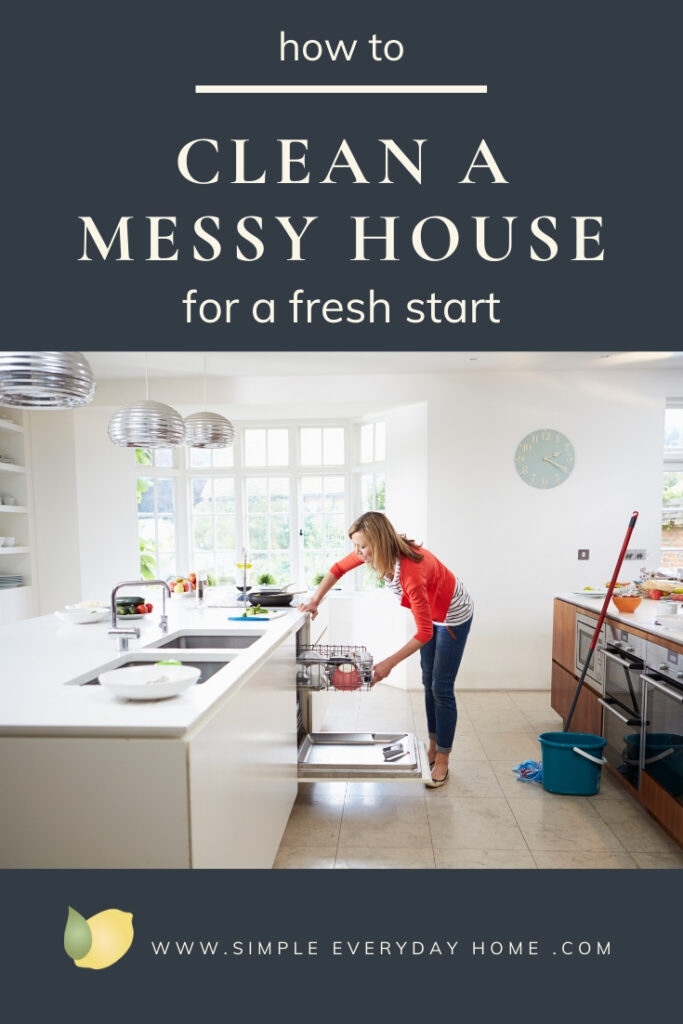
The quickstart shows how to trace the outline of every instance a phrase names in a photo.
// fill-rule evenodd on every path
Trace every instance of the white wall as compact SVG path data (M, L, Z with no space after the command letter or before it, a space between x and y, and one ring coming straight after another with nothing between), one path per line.
M631 544L648 550L647 562L624 567L628 579L644 564L655 569L659 565L664 403L666 394L683 387L683 376L605 371L598 374L517 373L504 375L461 374L457 380L441 379L430 403L429 440L429 543L463 580L475 599L475 623L462 669L461 684L482 687L549 687L553 592L599 585L610 579L633 509L641 513ZM567 482L543 492L521 482L512 458L518 442L532 429L551 426L566 434L575 446L576 464ZM578 548L590 548L590 561L578 562Z
M657 568L660 558L660 513L664 406L667 395L683 394L683 372L607 370L593 373L516 371L412 375L251 378L210 381L209 406L233 419L365 415L384 410L388 424L387 459L388 510L397 528L419 538L461 577L476 601L475 623L461 671L461 687L549 687L552 594L609 580L633 509L641 513L632 544L648 550L647 567ZM107 597L114 581L137 575L135 468L132 452L114 447L107 438L106 423L117 405L141 397L139 383L105 381L93 406L62 415L73 418L73 444L55 445L50 473L61 467L65 490L76 480L82 598ZM553 427L565 433L575 446L576 466L566 483L543 492L525 485L514 470L514 452L521 437L539 427ZM171 379L155 382L153 398L174 404L183 415L195 410L186 399L201 386ZM41 578L61 575L64 554L46 542L41 547ZM36 518L39 525L53 514L50 481L36 492ZM591 549L590 562L577 561L579 547ZM418 682L417 658L408 673L410 683Z
M79 539L79 515L77 481L77 466L74 449L74 417L71 411L46 410L27 414L30 426L31 444L31 469L33 486L34 514L35 576L34 585L39 615L60 608L66 604L80 600L81 588L81 551Z

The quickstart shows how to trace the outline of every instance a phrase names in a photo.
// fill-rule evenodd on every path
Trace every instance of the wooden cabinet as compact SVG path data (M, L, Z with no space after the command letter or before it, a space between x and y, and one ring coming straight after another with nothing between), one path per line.
M584 683L570 725L570 732L590 733L600 735L602 726L602 709L598 701L598 696L588 685ZM561 716L564 724L578 683L577 678L560 665L553 661L552 665L551 686L551 706Z
M577 606L555 598L554 605L552 648L552 660L573 675L575 666L575 647Z
M575 655L577 606L560 599L555 599L554 604L551 681L551 706L561 717L565 723L576 688L578 680L575 674ZM584 682L570 725L570 732L601 734L602 725L602 709L598 702L597 695L588 684Z

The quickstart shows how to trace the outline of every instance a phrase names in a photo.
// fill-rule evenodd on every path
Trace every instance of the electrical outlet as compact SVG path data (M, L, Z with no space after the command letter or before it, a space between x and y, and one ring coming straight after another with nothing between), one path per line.
M629 548L625 553L625 560L645 560L647 556L647 552L646 549L637 549Z
M589 560L589 549L578 549L578 560Z

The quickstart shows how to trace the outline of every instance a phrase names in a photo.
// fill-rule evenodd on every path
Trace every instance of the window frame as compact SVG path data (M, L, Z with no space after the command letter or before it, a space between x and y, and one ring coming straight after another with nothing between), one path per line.
M283 477L289 478L291 581L301 586L312 586L313 582L304 577L303 496L303 477L341 477L344 482L344 516L348 523L352 519L352 509L359 507L360 486L354 470L359 461L358 421L335 418L320 418L303 422L284 419L235 421L236 433L232 467L190 466L190 448L182 446L172 449L172 466L136 464L136 477L173 477L175 481L176 566L179 576L192 570L193 543L192 484L195 479L233 478L234 484L235 506L235 560L239 561L243 549L249 556L246 488L248 478ZM289 466L247 466L245 455L245 432L250 429L286 429L288 433ZM336 465L303 465L301 459L300 430L312 427L323 429L333 427L344 430L344 462ZM346 585L361 589L363 582L355 573ZM369 463L362 467L367 473ZM348 540L344 547L350 551Z

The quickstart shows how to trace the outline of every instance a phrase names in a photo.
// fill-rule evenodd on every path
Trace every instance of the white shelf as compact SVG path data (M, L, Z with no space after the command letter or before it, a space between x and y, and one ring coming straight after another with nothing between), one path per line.
M27 506L18 505L14 505L0 504L0 513L4 512L17 514L22 513L27 513L28 509Z
M30 548L25 546L16 546L8 547L2 546L0 549L0 556L4 555L19 554L25 554L30 552Z
M14 432L23 433L24 429L23 426L17 424L10 420L0 418L0 430L12 431Z
M0 462L0 471L12 472L25 473L26 471L25 467L21 466L11 463Z

